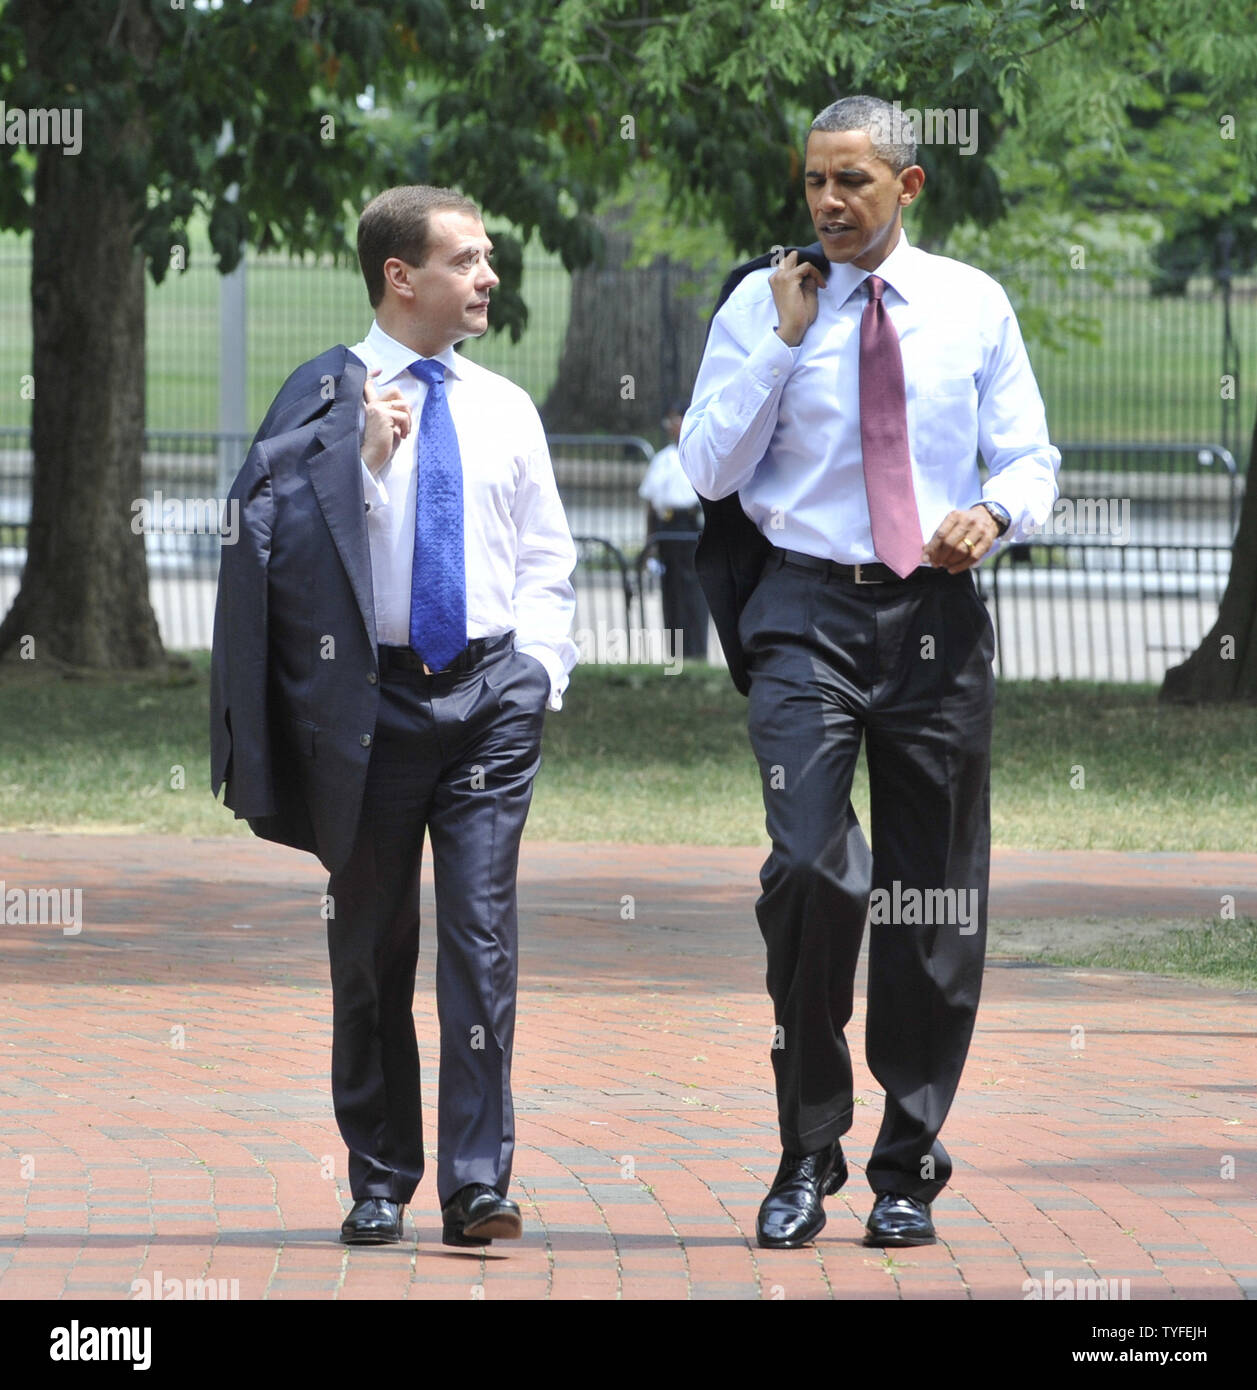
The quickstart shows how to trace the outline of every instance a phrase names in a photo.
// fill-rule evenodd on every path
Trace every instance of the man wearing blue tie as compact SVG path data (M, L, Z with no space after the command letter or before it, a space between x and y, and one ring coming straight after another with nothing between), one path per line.
M425 835L432 842L440 1047L437 1185L445 1244L476 1247L522 1234L521 1211L508 1195L515 1135L510 1083L517 975L516 870L547 707L558 710L577 651L570 638L575 557L538 413L522 389L454 353L454 344L487 329L492 247L474 202L448 190L415 186L390 189L368 204L359 223L357 252L376 319L363 342L327 352L294 372L273 403L231 493L242 504L241 544L223 549L213 660L213 785L259 835L315 851L330 872L326 911L333 998L332 1090L354 1204L340 1231L346 1244L395 1243L425 1164L413 998L419 939L420 864Z

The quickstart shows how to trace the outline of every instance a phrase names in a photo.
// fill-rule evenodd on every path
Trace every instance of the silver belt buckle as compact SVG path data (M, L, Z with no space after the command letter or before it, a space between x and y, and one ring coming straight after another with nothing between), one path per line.
M854 582L858 584L875 585L887 582L881 579L866 579L862 577L863 564L857 563L854 566Z

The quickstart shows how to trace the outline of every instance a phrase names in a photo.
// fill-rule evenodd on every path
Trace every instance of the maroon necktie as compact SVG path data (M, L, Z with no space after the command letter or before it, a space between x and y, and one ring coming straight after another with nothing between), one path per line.
M859 381L860 428L866 491L874 551L878 558L903 578L921 564L923 544L912 478L908 440L904 375L898 335L883 304L884 281L872 274L867 278L868 298L860 324Z

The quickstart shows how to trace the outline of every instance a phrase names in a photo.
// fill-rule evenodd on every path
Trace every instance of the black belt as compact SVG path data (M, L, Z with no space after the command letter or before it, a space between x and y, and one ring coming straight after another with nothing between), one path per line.
M410 647L380 645L378 649L380 670L401 670L432 675L458 674L472 669L489 656L510 645L514 639L515 633L511 631L501 635L473 640L450 662L439 672L431 671L416 652Z
M944 569L923 565L902 577L883 563L875 563L848 565L827 560L801 552L774 547L774 553L778 564L789 564L819 573L827 580L837 579L862 585L916 583L949 573Z

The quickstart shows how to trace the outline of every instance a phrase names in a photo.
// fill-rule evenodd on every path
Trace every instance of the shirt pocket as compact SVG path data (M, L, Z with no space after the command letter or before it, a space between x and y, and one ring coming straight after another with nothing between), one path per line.
M494 525L509 526L522 471L520 462L512 452L498 441L484 440L476 447L461 449L465 514L491 519Z
M977 452L977 386L972 376L928 374L916 381L913 401L908 411L914 455L919 466L926 469L968 468L972 465Z
M976 384L971 376L967 375L960 376L928 375L915 382L915 395L917 400L941 400L947 402L955 402L962 405L967 398L976 403Z

